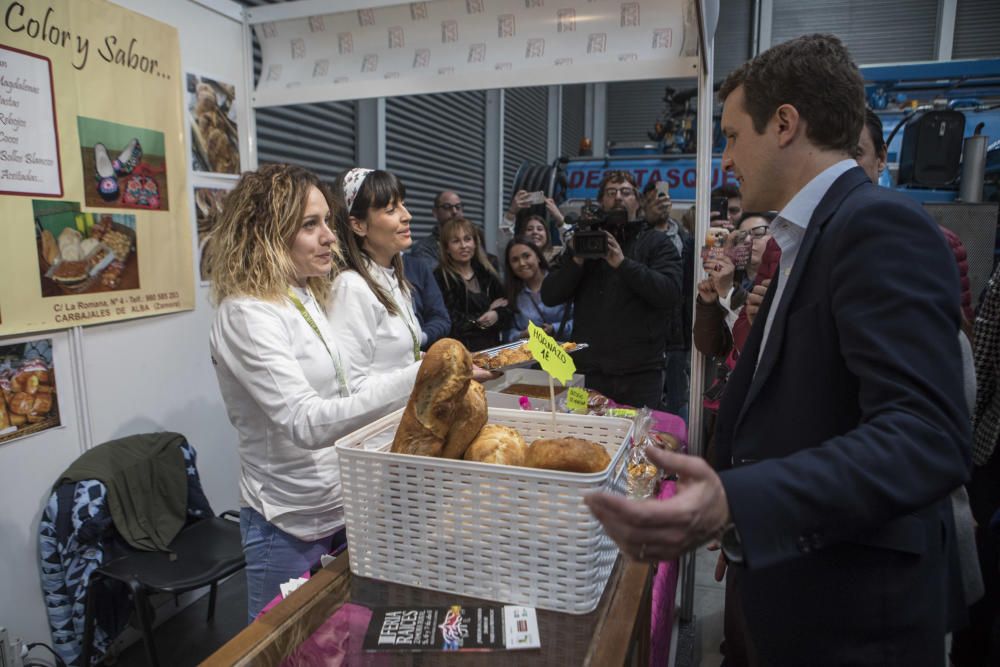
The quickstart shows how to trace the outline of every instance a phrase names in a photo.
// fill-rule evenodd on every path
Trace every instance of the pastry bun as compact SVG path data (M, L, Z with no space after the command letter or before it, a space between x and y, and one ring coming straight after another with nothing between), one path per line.
M604 471L610 463L610 456L604 447L599 444L578 438L568 437L552 439L539 439L532 442L527 451L526 464L529 467L580 473L592 473Z
M525 465L525 459L528 448L521 434L515 428L494 424L486 424L466 450L464 456L465 460L506 465L521 466Z

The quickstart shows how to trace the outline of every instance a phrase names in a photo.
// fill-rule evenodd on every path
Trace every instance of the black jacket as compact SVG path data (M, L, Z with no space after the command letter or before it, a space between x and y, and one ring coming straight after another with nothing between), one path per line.
M572 300L574 305L574 341L588 343L590 348L574 355L577 368L584 373L624 374L664 367L664 350L668 343L678 343L683 340L680 312L682 276L681 259L670 239L662 232L641 228L640 223L629 223L624 231L624 242L619 241L625 258L616 270L603 259L587 259L581 267L573 259L572 249L567 247L558 267L549 273L542 285L541 294L544 304L552 306Z
M469 292L464 284L456 284L454 279L446 280L443 272L440 266L433 270L434 276L440 288L451 322L451 337L460 341L472 352L500 345L502 332L509 328L513 313L509 307L502 307L495 309L498 315L498 322L486 329L481 329L475 321L489 309L489 304L499 298L505 297L503 287L493 274L474 262L473 269L481 290L477 293Z

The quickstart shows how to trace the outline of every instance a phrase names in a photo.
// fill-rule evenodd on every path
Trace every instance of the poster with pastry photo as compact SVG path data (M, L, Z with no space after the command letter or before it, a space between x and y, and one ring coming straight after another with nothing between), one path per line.
M205 187L194 187L195 215L198 240L200 278L204 284L211 280L209 260L211 247L211 233L217 216L222 210L222 206L225 196L229 193L229 188Z
M186 102L191 135L192 167L195 171L237 175L240 170L239 143L235 85L192 73L186 73Z
M4 167L43 179L42 167L56 166L55 153L36 137L30 144L31 159L46 161L29 164L25 132L46 128L58 141L60 192L54 175L43 178L52 185L27 196L0 196L0 252L0 338L181 312L195 309L196 295L188 162L185 83L177 28L105 0L52 0L29 2L21 1L0 22L0 44L46 61L46 67L0 66L0 73L18 92L0 90L0 108L19 125L17 150L24 162ZM52 104L33 105L30 117L26 100L47 88L51 76ZM53 35L57 32L68 39L42 39L38 27L46 24ZM90 44L90 51L73 47Z
M0 346L0 444L22 437L61 426L56 387L56 375L53 363L51 339L37 339L10 345Z
M136 242L136 216L128 214L113 213L82 212L79 203L68 201L32 200L33 208L41 293L43 297L90 294L138 289L140 285L139 276L139 261ZM59 307L65 317L76 310L74 304L66 303ZM107 306L117 305L113 298Z

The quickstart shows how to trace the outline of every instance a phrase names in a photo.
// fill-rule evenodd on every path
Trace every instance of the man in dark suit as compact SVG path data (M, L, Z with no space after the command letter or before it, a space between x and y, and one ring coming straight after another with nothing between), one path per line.
M833 36L812 35L775 46L733 72L719 90L724 102L722 129L728 141L722 162L740 181L744 205L751 210L779 210L771 232L782 249L781 261L723 397L716 426L717 473L699 458L653 451L649 458L680 475L678 494L672 500L635 502L601 493L587 498L587 503L625 553L643 560L668 560L719 537L730 562L740 568L742 604L757 662L769 665L942 665L954 552L948 493L968 478L970 424L963 401L959 346L958 274L934 221L908 199L875 187L852 159L864 119L863 83L845 47Z

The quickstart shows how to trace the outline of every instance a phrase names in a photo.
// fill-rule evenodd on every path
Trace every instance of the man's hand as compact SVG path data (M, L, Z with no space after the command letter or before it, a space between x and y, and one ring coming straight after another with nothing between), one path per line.
M751 325L758 312L763 300L765 294L768 288L771 283L771 279L765 279L759 285L755 285L747 296L745 307L747 318Z
M698 282L697 286L698 290L698 295L702 302L706 304L716 303L718 299L718 294L711 278L706 278Z
M677 495L665 500L647 499L639 502L603 492L585 496L584 501L622 551L634 559L652 561L669 561L720 536L730 519L727 497L720 479L713 469L700 457L684 455L649 447L646 451L649 460L665 471L675 472L679 476Z
M606 231L605 232L608 242L608 250L605 259L612 268L616 269L620 266L624 259L624 255L619 244L612 234Z

